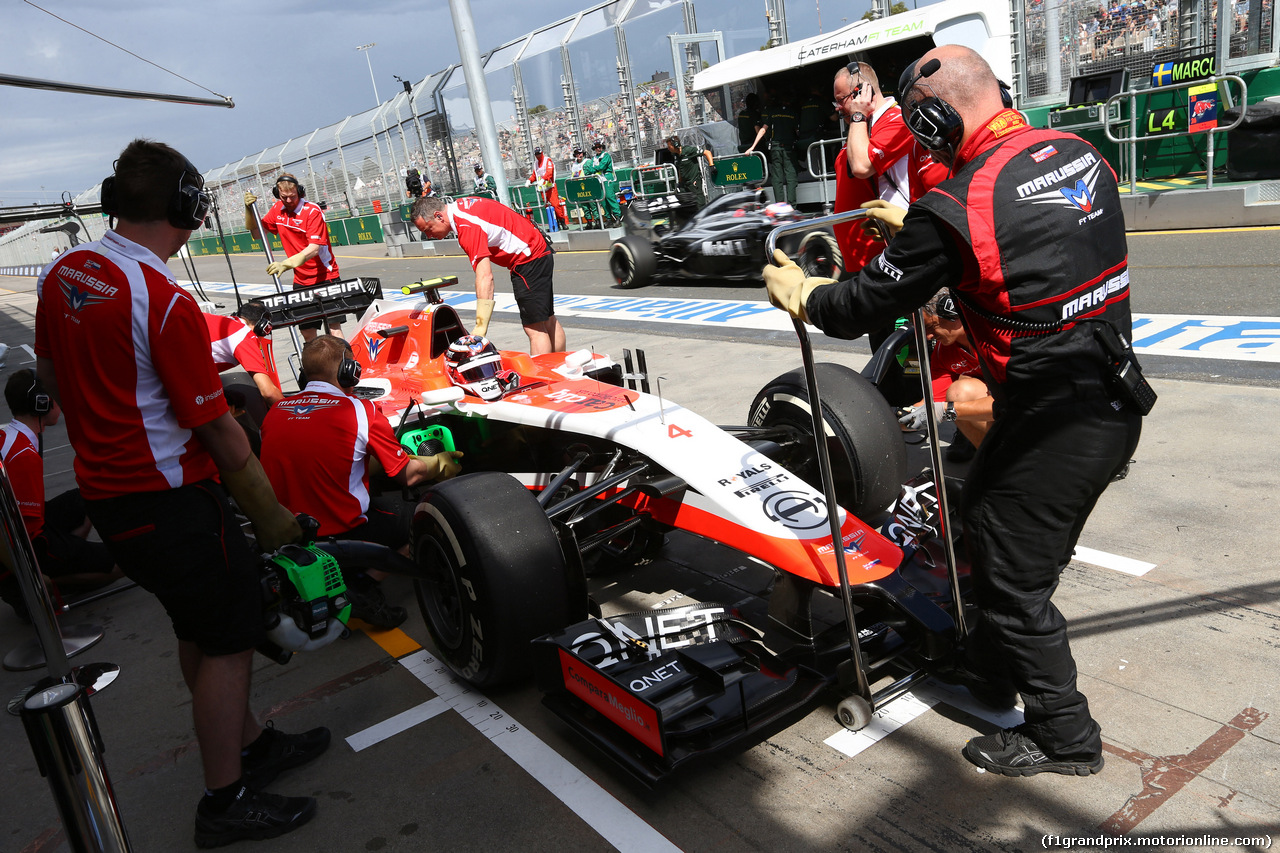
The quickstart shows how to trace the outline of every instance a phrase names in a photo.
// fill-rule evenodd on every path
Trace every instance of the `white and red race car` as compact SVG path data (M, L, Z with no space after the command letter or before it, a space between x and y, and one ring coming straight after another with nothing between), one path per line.
M484 399L451 383L445 361L450 345L468 333L455 310L436 295L442 280L405 289L427 295L415 305L374 300L350 342L363 375L355 390L389 417L411 450L428 437L463 452L463 475L426 489L416 510L412 539L418 601L440 657L461 677L482 688L536 675L549 708L638 777L652 784L687 760L760 735L805 708L832 685L846 686L850 647L824 493L819 487L806 383L799 369L776 377L754 396L744 425L722 427L648 390L642 353L624 352L624 364L591 352L535 356L502 351L503 390ZM902 693L927 664L945 659L955 645L950 596L941 586L927 535L889 538L876 529L906 478L906 453L895 414L874 387L847 367L821 363L822 408L840 513L840 533L867 672L894 682L876 695L875 704ZM694 589L669 596L676 608L639 604L633 593L674 588L673 572ZM856 701L839 715L853 729L866 724L872 707Z

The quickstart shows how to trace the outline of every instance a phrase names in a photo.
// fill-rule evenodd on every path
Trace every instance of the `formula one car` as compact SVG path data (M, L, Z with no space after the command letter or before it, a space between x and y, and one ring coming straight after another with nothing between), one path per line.
M717 197L700 210L695 210L689 193L676 193L632 201L622 215L626 233L611 246L609 262L611 273L621 288L635 288L663 279L763 282L761 271L769 259L765 257L765 243L769 232L783 222L801 221L804 217L788 205L767 204L762 190L745 190ZM809 275L837 277L842 269L841 253L831 232L817 227L811 232L784 240L780 245Z
M841 365L819 364L815 372L825 394L821 408L838 504L839 543L834 544L823 490L815 488L817 452L806 381L796 369L768 381L749 404L745 425L718 427L690 410L649 392L644 354L624 351L623 363L588 351L537 355L495 350L485 339L468 335L455 309L439 300L439 280L404 289L428 295L415 305L374 300L350 341L363 375L353 392L374 402L391 420L407 448L463 450L464 474L426 489L416 510L412 538L416 596L439 656L460 677L483 689L535 675L550 709L638 778L651 785L691 759L764 736L838 687L840 720L853 729L867 724L875 706L904 692L926 667L948 660L955 644L951 589L940 583L926 488L910 489L892 515L886 513L905 479L906 455L893 412L871 384ZM839 560L847 566L851 606L857 610L857 644L842 605ZM892 682L873 694L855 685ZM873 526L882 518L893 539Z

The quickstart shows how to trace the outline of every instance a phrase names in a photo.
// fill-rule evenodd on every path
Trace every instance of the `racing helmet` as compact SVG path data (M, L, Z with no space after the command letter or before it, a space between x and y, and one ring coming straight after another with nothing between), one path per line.
M512 385L513 371L503 370L501 356L495 346L485 337L477 335L466 335L455 340L450 346L445 355L446 374L452 383L488 401L500 399Z

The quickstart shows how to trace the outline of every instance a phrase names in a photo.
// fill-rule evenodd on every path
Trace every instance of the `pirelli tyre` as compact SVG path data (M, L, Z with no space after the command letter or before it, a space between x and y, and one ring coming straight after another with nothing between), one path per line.
M501 472L481 472L446 481L428 490L417 507L412 528L413 557L422 575L414 581L419 605L440 657L461 677L480 688L492 687L526 675L532 639L559 629L585 615L586 603L576 599L556 532L536 499L517 480Z
M813 276L837 279L843 270L843 261L842 254L833 235L824 231L813 231L805 235L801 242L796 261L807 276Z
M656 273L657 261L651 243L642 237L632 234L626 234L614 243L611 249L609 259L610 270L619 287L628 289L641 287L650 283Z
M892 409L873 385L856 372L839 364L821 363L815 366L838 503L860 518L873 522L893 502L906 478L907 456L899 425ZM798 368L776 377L757 393L749 409L748 424L758 427L785 425L795 428L806 440L784 446L779 462L817 488L821 488L815 447L812 443L812 423L808 392L803 370Z

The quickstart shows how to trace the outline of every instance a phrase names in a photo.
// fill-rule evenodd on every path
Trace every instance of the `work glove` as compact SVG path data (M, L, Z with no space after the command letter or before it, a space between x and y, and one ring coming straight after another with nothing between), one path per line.
M244 197L244 206L247 208L252 206L257 202L257 197L253 193L249 192L245 192Z
M249 453L246 463L240 470L232 472L220 470L222 482L240 509L251 522L258 545L267 553L272 553L284 545L299 541L302 535L301 527L293 514L279 503L272 487L257 457Z
M919 431L925 429L928 425L926 403L908 408L898 419L903 428L912 431ZM940 422L946 410L946 402L932 402L936 422Z
M495 300L491 299L482 299L478 298L476 308L476 316L472 334L474 335L485 336L495 305Z
M904 208L877 199L862 204L860 208L869 211L863 224L864 233L878 238L885 232L889 238L894 237L903 226L903 220L907 212Z
M456 460L461 458L464 454L460 451L442 451L432 456L416 456L412 457L425 466L427 478L438 482L456 477L461 472L461 466Z
M834 279L818 277L806 277L803 271L781 249L774 249L774 265L769 265L764 268L763 275L771 304L786 311L794 318L809 323L805 308L808 298L817 287L834 283Z
M287 271L296 269L304 262L303 253L299 253L284 260L274 262L268 265L266 271L269 275L276 276L280 275Z

